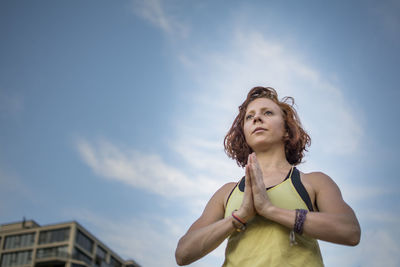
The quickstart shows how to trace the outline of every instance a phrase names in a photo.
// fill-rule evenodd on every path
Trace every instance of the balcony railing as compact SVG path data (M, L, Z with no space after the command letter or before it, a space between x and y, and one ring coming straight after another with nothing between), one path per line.
M66 259L71 258L71 255L69 253L62 251L52 251L50 252L38 253L36 258L37 260L41 260L51 258L57 258Z

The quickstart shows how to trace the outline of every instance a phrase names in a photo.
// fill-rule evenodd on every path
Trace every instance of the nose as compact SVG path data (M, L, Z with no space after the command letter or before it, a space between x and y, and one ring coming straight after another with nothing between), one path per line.
M262 119L260 115L259 114L255 114L253 118L253 123L256 123L258 120L258 122L262 122Z

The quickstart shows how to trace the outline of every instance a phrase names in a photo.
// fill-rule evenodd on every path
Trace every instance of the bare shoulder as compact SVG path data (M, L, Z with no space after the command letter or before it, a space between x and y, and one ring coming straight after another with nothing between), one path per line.
M231 192L236 185L236 183L234 182L229 182L220 187L213 195L206 206L205 210L203 211L206 212L210 210L210 209L214 209L218 207L220 208L218 209L225 209L224 205Z
M318 190L323 188L326 187L337 187L337 185L331 177L326 174L322 172L312 172L308 173L302 173L302 176L306 183L310 184L314 190Z
M227 183L220 188L219 191L221 191L221 195L223 196L224 209L225 207L225 203L227 202L228 198L233 190L237 184L236 182L230 182L228 183Z
M223 218L225 210L225 201L236 184L237 183L231 182L232 183L227 183L222 186L216 191L208 202L201 215L192 225L187 232L190 232L208 225L219 220Z
M230 193L232 189L236 186L236 183L234 182L228 182L222 186L214 193L213 197L216 196L218 196L218 198L222 197L222 199L225 195Z
M224 192L229 191L229 192L235 187L237 183L235 182L229 182L225 184L217 191L221 191Z
M312 172L303 174L303 176L313 189L315 194L315 200L317 204L319 211L323 211L341 213L352 213L351 208L347 205L343 199L340 189L331 177L322 172Z

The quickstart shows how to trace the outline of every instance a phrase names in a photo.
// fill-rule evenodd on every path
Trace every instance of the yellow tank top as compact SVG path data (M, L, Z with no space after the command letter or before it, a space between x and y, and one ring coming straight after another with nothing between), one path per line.
M247 229L242 232L235 232L229 238L225 253L224 267L255 267L259 266L278 267L292 267L297 266L318 267L323 266L323 263L318 243L316 239L303 235L296 234L296 239L297 245L291 246L289 237L290 229L272 221L268 220L261 216L257 215L247 223ZM299 172L294 166L287 178L281 183L271 188L267 189L266 193L273 204L279 207L292 210L297 209L306 209L312 211L312 205L307 192L301 182ZM232 211L239 208L242 202L244 193L244 177L237 185L236 185L227 201L225 212L225 217L231 216Z

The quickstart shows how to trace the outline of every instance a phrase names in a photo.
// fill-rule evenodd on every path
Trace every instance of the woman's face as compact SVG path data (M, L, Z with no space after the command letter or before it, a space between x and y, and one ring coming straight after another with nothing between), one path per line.
M245 115L243 128L247 144L255 151L262 150L267 147L270 147L278 144L284 146L283 137L286 133L285 128L285 124L280 107L273 101L267 98L258 98L249 103Z

